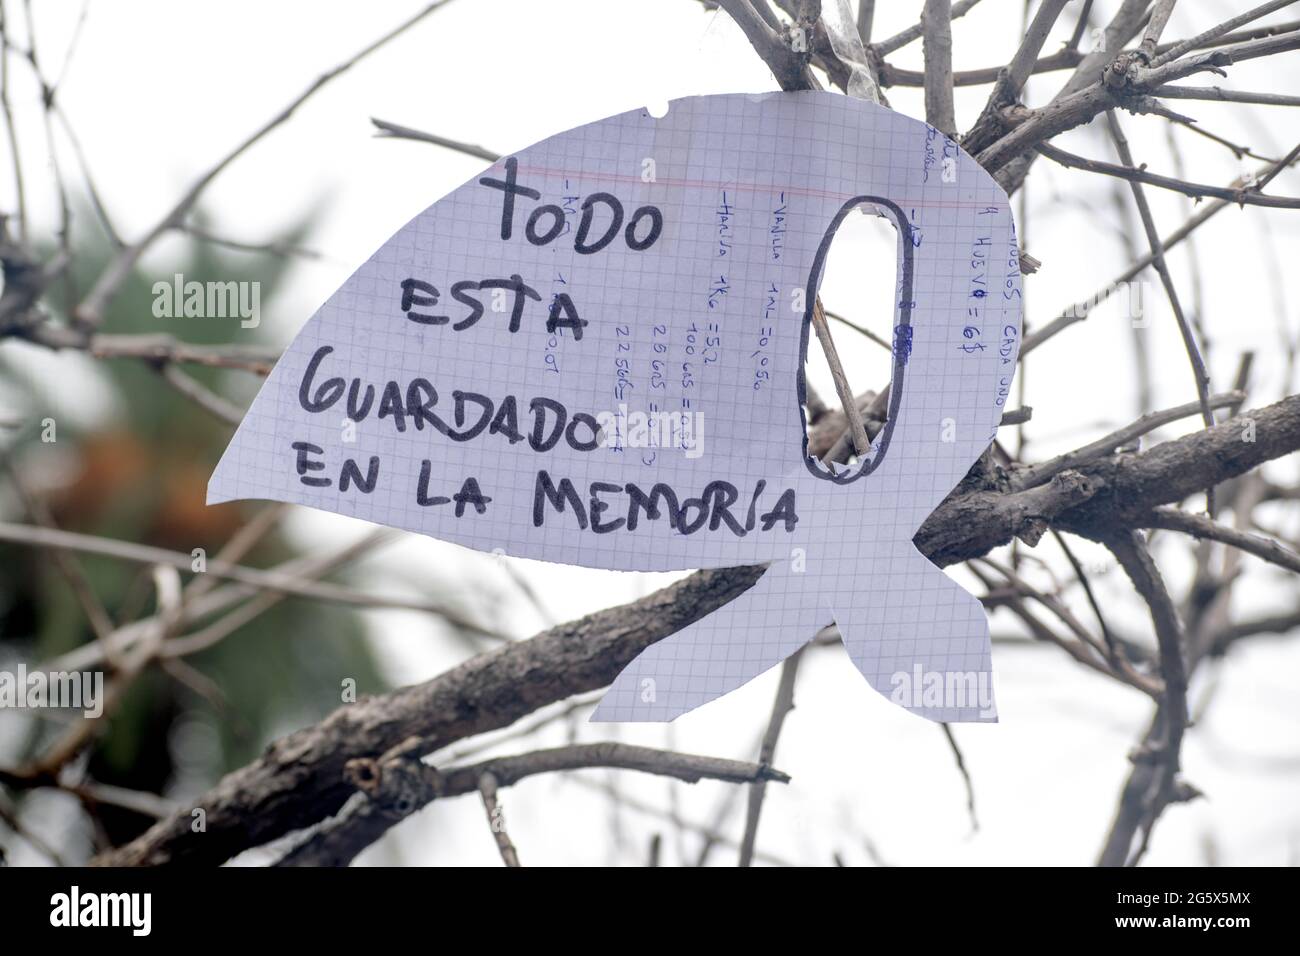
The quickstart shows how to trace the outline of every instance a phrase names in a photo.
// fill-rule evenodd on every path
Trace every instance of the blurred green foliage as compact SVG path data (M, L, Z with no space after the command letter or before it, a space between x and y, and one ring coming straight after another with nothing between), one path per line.
M210 558L264 503L205 506L206 481L234 429L175 390L150 363L130 358L96 360L74 353L32 369L32 346L15 344L0 349L0 380L8 379L5 415L28 423L16 432L0 433L0 450L63 529L190 552L202 547ZM271 737L320 718L340 705L342 681L352 678L359 694L383 690L356 612L292 597L240 628L225 640L185 661L219 688L219 698L201 694L156 667L141 677L113 713L92 752L89 769L94 779L132 789L166 793L177 777L176 731L199 721L217 729L218 748L192 748L184 755L186 783L201 786L253 758ZM274 296L292 261L277 254L243 252L193 240L178 259L155 271L137 268L112 304L102 330L108 333L168 333L190 343L269 344ZM47 552L0 542L0 659L23 659L31 667L96 638L77 598ZM258 328L242 328L238 318L155 318L153 283L170 280L176 272L194 281L260 282L262 322ZM150 569L120 560L78 555L92 588L118 625L154 612ZM55 313L84 294L113 251L102 241L75 248L74 267L46 301ZM244 406L260 382L246 371L186 366L191 376ZM87 429L52 412L61 397L99 395L106 384L115 403ZM298 556L284 535L273 529L242 562L266 568ZM101 820L108 840L121 843L149 824L147 818L106 808ZM63 724L41 719L22 749L32 758L63 729ZM32 519L11 487L0 493L0 520L31 523ZM42 443L40 421L48 415L57 418L57 442ZM303 221L283 239L294 245L312 224ZM52 376L42 370L54 364L60 371ZM86 375L103 379L98 390Z

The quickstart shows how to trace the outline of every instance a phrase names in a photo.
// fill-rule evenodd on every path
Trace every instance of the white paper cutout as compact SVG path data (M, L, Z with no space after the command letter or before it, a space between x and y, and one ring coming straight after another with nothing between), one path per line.
M306 505L427 534L488 552L601 568L652 571L771 563L756 585L733 602L645 650L614 681L593 720L668 721L755 678L836 621L852 660L880 693L933 721L995 721L988 626L980 603L914 550L913 533L992 441L1009 392L1021 335L1018 246L1007 196L973 160L928 125L856 98L812 92L694 97L674 101L663 119L636 110L562 133L504 159L422 212L387 241L311 318L271 373L210 480L208 502L258 498ZM806 457L803 365L812 308L826 251L842 218L864 204L887 218L899 232L893 376L888 420L867 462L832 471ZM657 437L641 426L647 413L687 415ZM593 447L596 415L609 443ZM562 405L565 425L552 435Z

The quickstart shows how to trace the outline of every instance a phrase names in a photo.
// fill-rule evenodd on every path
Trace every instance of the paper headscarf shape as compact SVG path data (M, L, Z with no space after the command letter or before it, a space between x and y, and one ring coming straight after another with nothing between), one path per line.
M988 627L981 604L914 549L912 535L992 442L1009 393L1020 339L1019 251L1008 198L991 177L949 139L925 124L862 100L812 92L694 97L675 101L662 119L639 109L570 130L506 157L417 215L360 266L308 321L271 373L211 477L208 503L254 498L296 503L414 531L487 552L607 569L651 572L767 563L761 579L739 598L646 649L618 677L594 714L597 720L668 721L758 676L835 622L854 663L878 691L916 713L941 721L994 721ZM804 363L814 302L829 245L845 217L862 208L884 216L897 230L897 276L889 416L864 462L828 468L807 455Z

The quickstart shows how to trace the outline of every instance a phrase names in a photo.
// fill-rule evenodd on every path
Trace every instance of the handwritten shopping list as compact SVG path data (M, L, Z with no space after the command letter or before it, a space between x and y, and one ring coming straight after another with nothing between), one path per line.
M913 533L993 439L1009 391L1020 338L1018 247L1006 194L956 144L925 124L859 99L812 92L694 97L673 102L664 118L636 110L572 130L507 156L419 214L382 245L310 319L273 370L210 479L208 503L255 498L297 503L422 533L483 551L607 569L651 571L767 564L763 577L738 599L643 651L614 682L595 714L596 720L667 721L738 687L788 656L834 621L854 662L875 689L913 712L942 721L995 720L988 627L980 604L914 549ZM863 461L831 468L808 457L803 404L811 312L828 248L841 221L860 208L885 217L898 232L892 380L887 422Z

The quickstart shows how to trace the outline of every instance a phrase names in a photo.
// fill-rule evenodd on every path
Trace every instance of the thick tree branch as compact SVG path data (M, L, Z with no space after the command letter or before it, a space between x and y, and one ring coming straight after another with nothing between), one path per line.
M507 787L534 775L598 768L625 769L669 777L692 784L708 778L737 784L769 779L788 783L789 777L764 765L674 752L612 742L603 742L542 750L511 757L497 757L469 766L439 769L419 761L399 747L393 755L375 760L361 759L349 763L346 774L358 791L340 813L309 834L277 862L277 866L341 866L351 861L361 851L378 840L389 828L433 801L481 791L482 778L491 775L496 789Z
M539 708L606 685L642 650L737 597L760 578L762 567L705 570L633 603L605 610L474 658L432 680L343 707L321 722L274 742L259 760L227 776L194 804L207 810L207 833L191 834L189 811L162 821L134 842L100 857L98 863L119 865L194 863L218 864L238 853L335 814L352 792L343 774L347 761L386 753L400 742L416 736L427 753L468 737L505 727ZM1300 395L1247 413L1255 425L1255 442L1241 441L1241 423L1233 421L1158 446L1146 452L1089 462L1043 486L1014 494L961 487L922 526L914 540L920 550L940 566L982 555L1018 534L1040 535L1053 525L1094 537L1106 529L1133 524L1158 505L1175 503L1211 483L1221 482L1300 449Z
M1179 781L1181 746L1188 718L1187 705L1188 672L1180 622L1168 592L1140 531L1120 530L1103 538L1150 609L1160 654L1160 666L1164 682L1164 694L1143 745L1132 757L1134 767L1123 789L1117 813L1098 862L1101 866L1114 866L1136 863L1144 851L1157 818L1169 803L1192 798L1197 792ZM1134 839L1141 834L1141 844L1134 848Z
M1045 0L1040 5L1019 48L1008 65L999 71L995 85L977 123L962 139L963 147L969 152L976 153L989 145L1001 133L1002 125L999 114L1002 109L1016 102L1025 84L1038 65L1038 55L1054 25L1069 0Z

